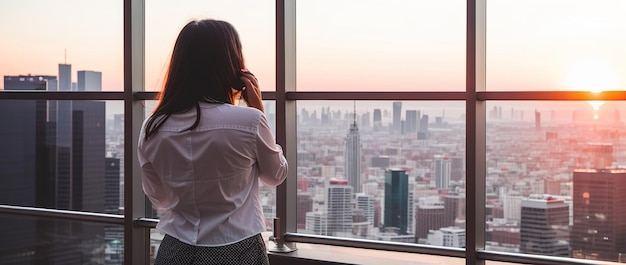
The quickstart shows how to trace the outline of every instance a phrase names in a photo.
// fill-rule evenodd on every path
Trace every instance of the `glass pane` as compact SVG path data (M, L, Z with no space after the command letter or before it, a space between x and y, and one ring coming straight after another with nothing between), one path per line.
M261 199L261 201L265 219L265 223L267 231L273 231L273 219L276 215L276 189L267 185L260 181L259 182L259 188ZM269 123L270 127L274 136L276 136L276 111L275 102L272 100L268 100L264 102L265 113ZM145 113L146 117L150 116L152 112L156 106L157 101L152 100L150 101L145 101L146 106ZM155 209L152 216L154 218L159 218L159 217Z
M465 103L461 101L446 102L404 101L392 102L384 101L298 101L297 146L298 197L297 224L298 232L318 235L425 244L465 248Z
M296 6L297 30L297 90L304 91L465 91L466 1L455 0L437 1L409 0L375 1L348 0L344 1L324 0L298 1Z
M124 250L124 227L120 225L90 222L72 221L57 219L0 214L0 234L2 238L0 242L0 261L4 264L66 264L70 265L87 264L123 264Z
M88 77L95 75L101 84L101 90L110 91L123 91L123 5L118 1L99 0L95 1L48 1L26 0L9 0L3 1L0 13L0 35L3 39L0 43L0 74L5 76L40 75L59 76L58 90L65 91L85 89L89 90L89 83L86 88L81 81L80 72L85 71ZM79 72L75 74L70 71L72 67ZM5 86L0 83L0 91Z
M123 121L121 102L89 101L5 100L0 102L0 122L11 126L0 126L0 170L4 184L0 187L0 204L110 213L119 213L123 195Z
M626 207L624 193L626 189L626 141L622 136L626 130L621 117L626 115L626 101L600 102L595 101L539 102L488 101L487 131L486 227L487 249L501 251L611 261L617 261L626 251L625 247Z
M487 1L487 90L527 91L568 90L598 91L603 90L624 90L626 83L626 53L623 48L626 44L626 17L622 15L626 10L626 2L618 0L599 0L595 1L579 0L531 0L527 1Z
M275 2L271 0L219 0L215 1L193 0L181 0L174 3L170 1L145 1L146 10L145 37L146 70L145 79L145 91L159 91L163 85L163 80L165 76L174 44L179 32L185 24L194 19L202 19L209 18L227 21L234 26L238 33L242 43L244 55L247 67L257 76L261 90L266 91L275 91Z

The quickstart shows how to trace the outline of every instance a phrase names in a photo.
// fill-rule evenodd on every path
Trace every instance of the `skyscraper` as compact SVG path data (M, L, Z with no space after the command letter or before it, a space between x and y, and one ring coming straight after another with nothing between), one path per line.
M445 206L443 202L436 196L432 196L428 197L423 197L419 198L416 209L416 216L415 233L416 243L422 243L418 240L423 239L427 239L430 230L437 230L443 227L447 226Z
M77 72L77 91L101 91L102 83L102 73L100 72L83 70Z
M374 207L375 201L373 197L369 195L361 193L357 193L359 194L356 194L356 208L362 210L367 218L368 223L373 226L377 226L378 225L374 223Z
M573 225L571 239L573 257L579 258L617 261L620 253L626 253L626 195L626 169L582 169L574 171L573 176Z
M539 131L540 129L541 131L541 113L539 111L535 110L535 130Z
M400 134L402 129L401 120L402 102L393 102L393 114L392 133L395 134Z
M385 180L384 219L383 221L385 230L395 230L399 235L403 235L407 234L408 219L409 199L409 190L408 175L405 170L397 169L389 169L385 171Z
M449 189L451 170L451 165L450 161L447 156L437 155L435 158L435 181L437 189Z
M2 185L0 185L0 204L43 207L48 208L55 207L54 197L55 187L54 176L50 169L49 158L49 150L46 121L47 105L46 100L3 100L0 106L0 134L0 172L2 172ZM52 249L37 247L31 242L40 242L40 246L51 247L47 242L51 233L50 223L41 218L30 218L16 219L8 216L0 219L0 233L2 240L0 240L0 260L12 264L32 264L38 262L43 262L50 259ZM50 82L56 84L56 76L4 76L4 90L46 90Z
M0 117L0 122L13 125L3 127L0 132L3 147L0 151L0 157L13 157L2 164L0 169L8 179L3 185L13 191L22 190L13 197L10 192L2 192L0 198L7 204L97 212L105 212L105 179L110 176L105 173L105 103L96 101L6 100L1 104L0 109L5 115ZM18 236L31 239L27 242L36 242L41 243L32 249L27 245L10 250L7 255L23 257L27 260L15 261L19 263L38 262L47 262L51 264L60 264L77 263L85 253L101 246L104 236L105 224L87 225L80 223L49 221L42 220L6 226L14 228L21 226L30 231ZM5 76L5 90L34 90L71 91L71 65L59 64L59 81L53 76ZM4 242L12 242L8 237L3 237ZM61 238L73 238L70 243ZM5 196L11 197L8 201L4 200ZM52 240L51 235L60 238ZM22 253L36 253L30 256ZM119 172L117 178L119 186ZM29 185L17 185L23 183Z
M417 132L419 116L418 118L418 111L416 110L406 110L405 119L406 120L405 125L405 132L408 133L415 133Z
M374 109L373 114L373 126L375 130L379 130L382 126L382 113L380 109Z
M428 133L429 116L425 114L421 116L420 123L417 139L422 140L428 139Z
M349 185L347 180L342 180L332 179L328 182L326 194L327 230L328 235L335 236L348 235L352 230L352 202L353 188Z
M522 200L521 207L520 250L522 253L565 257L569 256L569 205L563 200L558 199L548 196L537 195Z
M354 193L360 193L362 189L361 184L361 150L362 148L360 140L360 136L358 128L356 121L356 111L353 117L353 121L347 134L345 140L345 176L349 183L353 188Z

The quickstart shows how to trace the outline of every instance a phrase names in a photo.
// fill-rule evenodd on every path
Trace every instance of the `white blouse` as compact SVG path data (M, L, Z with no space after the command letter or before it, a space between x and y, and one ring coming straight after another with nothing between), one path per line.
M171 115L159 129L157 133L145 140L145 120L141 132L138 145L138 157L142 170L142 183L144 192L152 203L162 214L157 229L186 243L199 246L220 246L235 243L266 230L258 187L258 179L271 186L276 186L283 182L287 174L288 165L280 146L276 144L264 114L257 109L223 104L200 103L201 111L201 119L197 127L191 131L183 131L192 125L196 117L196 108L184 113Z

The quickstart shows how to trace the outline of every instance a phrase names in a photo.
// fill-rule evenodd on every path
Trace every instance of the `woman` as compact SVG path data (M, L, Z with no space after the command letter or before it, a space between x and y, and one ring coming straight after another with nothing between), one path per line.
M189 22L181 31L176 41L158 105L150 117L146 119L142 128L138 145L138 157L142 170L143 190L153 205L162 215L156 228L166 234L159 248L155 264L269 264L264 241L260 234L265 228L258 187L258 179L269 185L276 186L283 182L287 173L287 163L280 147L275 142L264 114L261 96L256 77L246 70L240 41L236 30L227 22L215 20L202 20ZM243 106L238 101L242 96L249 107Z

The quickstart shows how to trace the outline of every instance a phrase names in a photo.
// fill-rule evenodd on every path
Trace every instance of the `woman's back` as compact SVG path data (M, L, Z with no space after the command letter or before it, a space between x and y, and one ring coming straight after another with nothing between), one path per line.
M274 144L265 116L258 109L221 104L200 103L201 119L194 130L184 131L195 121L197 113L195 109L183 113L171 115L153 136L139 143L139 154L141 166L154 173L152 177L144 178L144 189L155 205L165 210L160 222L158 228L182 241L190 244L211 246L232 243L265 230L258 191L258 178L270 185L276 185L283 181L286 174L287 164L278 145Z

